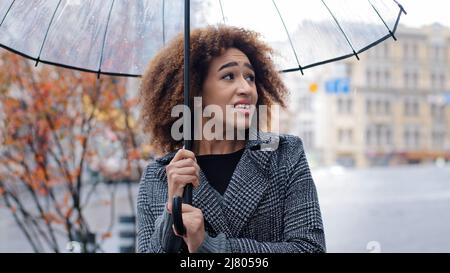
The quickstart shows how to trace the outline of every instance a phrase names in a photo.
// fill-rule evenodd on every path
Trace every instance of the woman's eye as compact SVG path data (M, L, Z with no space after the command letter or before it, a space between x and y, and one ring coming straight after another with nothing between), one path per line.
M230 73L230 74L225 75L223 78L223 79L228 80L232 80L234 77L234 75Z
M253 75L248 75L246 78L250 80L252 82L256 81L255 80L255 76Z

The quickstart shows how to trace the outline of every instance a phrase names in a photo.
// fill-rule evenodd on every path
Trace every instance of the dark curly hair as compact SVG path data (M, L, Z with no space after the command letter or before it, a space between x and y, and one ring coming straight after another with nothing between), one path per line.
M269 106L278 103L281 107L286 107L285 98L288 92L271 58L274 52L272 48L260 40L258 33L241 28L219 25L192 30L190 38L191 42L190 49L191 92L190 96L192 106L194 96L201 96L202 86L207 75L209 66L213 58L220 56L226 49L236 48L243 52L248 58L255 70L255 79L258 96L257 105L265 105ZM161 153L169 152L183 146L182 141L176 141L171 136L171 126L179 117L171 117L171 111L174 106L183 104L183 91L184 81L183 77L184 57L183 34L179 34L156 55L150 62L143 76L140 88L141 120L144 132L149 138L151 144Z

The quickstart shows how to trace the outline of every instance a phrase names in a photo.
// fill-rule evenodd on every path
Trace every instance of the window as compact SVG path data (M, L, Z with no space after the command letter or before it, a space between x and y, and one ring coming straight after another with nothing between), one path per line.
M444 62L446 57L445 56L446 48L442 45L432 45L431 47L431 51L430 58L435 62Z
M392 137L392 130L391 128L387 128L386 133L385 131L386 137L386 143L387 145L391 145L393 144Z
M433 72L432 71L431 78L431 88L434 90L438 89L437 80L437 75Z
M439 84L439 88L442 90L446 89L446 75L443 73L441 73L439 79L440 79Z
M350 114L353 112L353 101L352 99L348 99L347 104L347 113Z
M406 87L410 87L411 83L410 82L410 76L409 72L405 72L404 75L404 86Z
M415 42L412 46L412 56L410 56L414 59L417 59L418 55L418 46Z
M406 125L404 131L404 140L406 148L414 149L418 149L420 145L421 138L420 127L417 125Z
M347 77L352 77L352 69L353 71L352 66L350 63L346 63L348 64L345 64L345 72Z
M366 144L370 146L371 144L372 146L372 140L373 142L372 137L373 139L372 132L371 128L367 129L366 130Z
M375 102L375 110L376 114L382 113L381 112L381 104L382 104L381 100L377 99Z
M384 103L384 113L387 115L391 114L391 104L387 99Z
M420 105L417 99L407 98L404 102L404 114L407 116L418 116L420 112Z
M433 131L432 134L432 145L434 149L443 149L445 144L445 131L441 130L443 131Z
M337 99L337 103L338 113L341 114L351 114L353 111L353 102L351 98L344 98L340 97Z
M303 97L300 97L299 100L300 111L305 112L312 112L313 110L312 104L312 100L311 96L307 96Z
M388 71L385 71L385 86L388 87L391 85L391 76L390 71L386 70Z
M404 73L403 78L404 76L404 85L406 88L413 89L417 89L419 86L419 72L415 70L406 70Z
M411 42L408 42L404 43L403 48L403 55L404 59L409 60L416 60L419 54L419 51L418 44L410 41Z
M366 102L366 114L372 114L373 110L372 109L372 101L371 99L367 99Z
M372 86L372 72L371 70L367 70L366 73L366 82L367 86Z
M417 72L413 72L412 75L412 81L410 86L408 87L415 89L419 88L418 87L418 83L419 77Z
M366 99L366 114L371 115L384 115L386 116L391 114L391 102L388 97L379 97L375 99L371 98Z
M445 89L446 87L446 77L445 72L437 71L433 71L431 74L431 88L436 91L441 91Z
M366 70L366 83L368 86L383 87L389 87L391 84L391 73L389 69L385 68L373 68L375 69L370 69ZM409 72L408 75L409 77ZM406 85L406 80L405 83Z
M353 130L351 129L338 129L338 142L341 144L352 144L353 142Z
M443 121L445 117L445 105L431 104L430 108L432 119L435 121Z
M410 48L408 43L405 43L403 46L403 57L406 59L408 59L410 54L409 55L409 50Z
M379 87L380 85L381 87L381 74L379 70L378 69L375 73L375 85Z
M419 102L417 101L413 101L412 106L412 115L414 116L418 116L420 111L419 106Z
M392 145L393 141L392 140L393 135L391 126L386 124L373 124L367 127L366 130L366 141L367 145L371 146L375 145L379 147L383 146Z
M306 148L310 148L314 147L315 143L314 138L314 130L312 122L308 121L303 121L305 122L301 122L300 127L300 132L299 136L301 137L304 144Z

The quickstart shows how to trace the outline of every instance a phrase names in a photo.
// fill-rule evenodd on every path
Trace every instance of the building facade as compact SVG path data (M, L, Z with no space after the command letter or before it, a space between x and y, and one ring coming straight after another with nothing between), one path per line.
M359 167L413 163L423 163L438 160L450 160L450 33L448 28L437 24L420 28L399 27L397 34L398 41L389 40L360 55L361 60L351 59L306 72L307 76L287 75L285 79L291 91L290 109L283 115L281 123L286 125L284 131L299 135L303 140L313 163L317 165L338 165ZM348 86L333 91L330 84L337 80L346 79ZM313 86L319 87L315 92Z

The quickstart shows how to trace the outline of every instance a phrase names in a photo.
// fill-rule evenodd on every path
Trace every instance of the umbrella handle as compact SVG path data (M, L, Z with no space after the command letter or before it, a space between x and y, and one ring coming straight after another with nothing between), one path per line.
M182 219L182 203L190 204L191 206L192 202L192 184L188 184L185 188L183 194L183 200L180 196L175 196L173 199L172 213L174 226L178 234L183 236L186 234L186 230Z
M178 196L174 196L172 206L172 211L173 223L176 231L178 235L184 236L186 232L185 226L184 226L182 218L182 211L181 213L182 207L182 198Z

